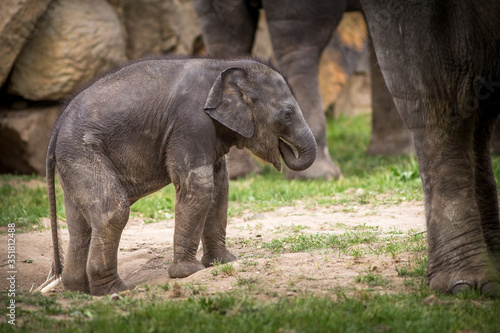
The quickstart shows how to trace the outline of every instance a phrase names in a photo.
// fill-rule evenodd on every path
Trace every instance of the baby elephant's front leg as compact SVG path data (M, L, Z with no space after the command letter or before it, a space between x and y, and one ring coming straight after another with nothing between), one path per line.
M227 220L228 198L228 193L229 187L227 169L224 157L214 167L214 191L212 204L206 220L202 236L203 248L204 253L201 261L206 268L218 262L222 263L234 261L238 258L226 249L226 232Z
M196 254L204 227L204 224L212 201L214 185L213 178L213 165L205 165L191 170L186 173L179 174L178 177L172 177L176 188L175 220L174 243L174 259L168 270L170 277L175 278L179 278L186 277L206 267L196 259Z

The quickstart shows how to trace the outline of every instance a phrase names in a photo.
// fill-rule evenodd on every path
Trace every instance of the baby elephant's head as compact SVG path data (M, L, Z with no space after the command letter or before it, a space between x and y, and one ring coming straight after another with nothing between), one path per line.
M248 149L257 156L273 164L277 170L281 171L280 155L288 167L295 171L301 171L308 168L315 160L317 147L315 139L303 116L300 108L287 83L281 74L260 62L247 61L244 67L231 67L226 69L219 74L210 91L205 106L205 111L215 120L243 137L240 141Z

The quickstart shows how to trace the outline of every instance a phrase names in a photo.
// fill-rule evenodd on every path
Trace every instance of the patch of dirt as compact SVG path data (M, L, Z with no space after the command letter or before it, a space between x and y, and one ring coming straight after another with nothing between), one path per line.
M410 232L421 232L425 230L424 206L422 202L405 202L400 204L375 206L365 205L337 205L329 207L312 207L308 206L282 207L272 212L259 213L251 212L229 220L227 231L228 247L240 259L232 264L234 270L226 273L221 271L221 267L208 268L183 279L170 279L167 272L168 267L173 258L174 219L146 224L143 219L132 216L122 235L119 254L119 273L127 286L141 288L146 284L150 286L170 284L174 286L182 285L200 289L209 294L241 288L252 289L265 296L331 293L334 288L349 288L353 290L368 288L366 284L354 281L356 277L367 272L373 272L389 281L388 287L374 287L390 291L399 290L404 280L397 277L396 267L408 259L408 254L403 253L393 256L386 254L353 256L337 250L318 250L294 253L286 251L280 255L261 245L264 243L298 233L309 234L323 233L338 234L361 227L375 228L380 235L398 234L406 235ZM50 270L52 257L52 243L50 229L42 232L16 234L17 267L16 282L18 289L27 291L35 289L45 281ZM7 234L1 234L0 239L3 249L0 253L1 290L8 289L7 273L8 269L6 256ZM64 250L68 243L68 229L60 229ZM63 290L60 285L55 291Z

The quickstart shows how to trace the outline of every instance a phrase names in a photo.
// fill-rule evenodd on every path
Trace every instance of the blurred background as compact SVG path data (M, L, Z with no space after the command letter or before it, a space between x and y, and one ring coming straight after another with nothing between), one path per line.
M0 173L34 174L45 175L45 157L51 132L63 100L71 95L78 87L98 73L119 65L127 61L150 55L169 54L204 55L205 49L200 28L191 0L1 0L0 8ZM332 118L342 114L356 115L371 112L371 104L367 43L367 32L362 13L345 13L341 23L323 54L320 67L320 88L327 115ZM264 13L261 12L253 54L262 58L273 58L272 48Z

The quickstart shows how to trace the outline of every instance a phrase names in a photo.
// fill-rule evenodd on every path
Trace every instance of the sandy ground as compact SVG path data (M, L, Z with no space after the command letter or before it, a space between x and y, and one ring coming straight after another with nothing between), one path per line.
M230 219L227 230L228 248L240 258L233 264L234 274L217 274L216 268L209 268L198 272L187 278L174 280L180 284L203 286L205 292L212 293L231 290L246 281L258 285L265 294L288 295L313 292L319 294L330 291L336 287L355 287L355 276L370 270L382 275L390 281L391 289L397 289L403 280L397 277L396 266L406 259L403 253L395 257L388 255L379 255L355 257L335 251L318 250L305 252L276 254L261 245L276 238L282 238L294 233L341 233L358 226L377 227L380 234L402 232L404 236L411 232L420 232L425 230L424 206L422 202L406 202L399 204L374 206L362 205L319 207L302 206L278 208L274 211L262 213L249 212L240 217ZM173 257L173 241L174 219L152 223L145 223L143 218L131 218L122 235L119 254L119 273L126 284L133 288L175 282L168 277L167 269ZM50 230L40 232L16 234L17 267L16 282L18 288L27 291L35 289L45 281L50 270L52 257L52 244ZM0 290L8 289L7 273L9 269L6 260L7 234L2 229L0 259ZM60 229L65 250L68 242L67 229ZM44 220L45 225L50 221ZM59 286L56 291L62 290Z

